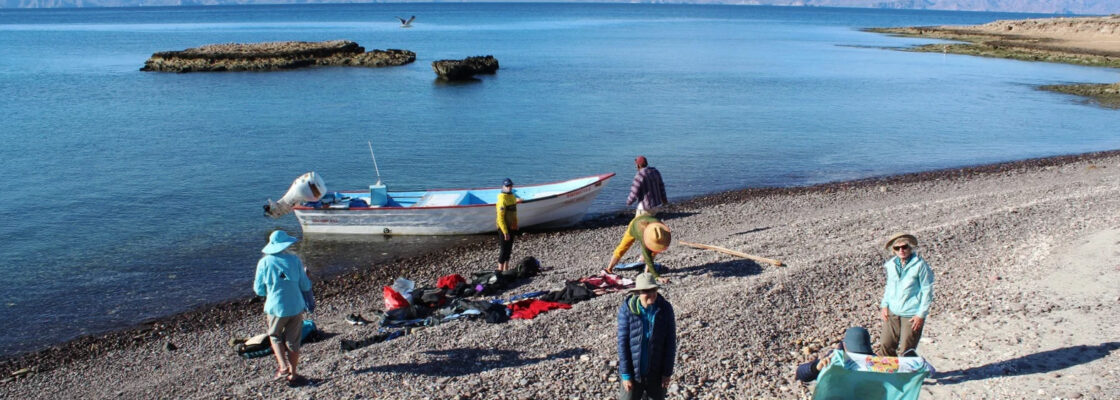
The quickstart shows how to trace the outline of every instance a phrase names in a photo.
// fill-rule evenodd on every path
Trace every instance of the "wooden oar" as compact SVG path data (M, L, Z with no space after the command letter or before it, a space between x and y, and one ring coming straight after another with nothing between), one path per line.
M778 267L783 265L781 261L752 255L736 251L721 247L683 241L677 241L680 243L687 246L700 249L712 250L731 255L756 261L768 263Z

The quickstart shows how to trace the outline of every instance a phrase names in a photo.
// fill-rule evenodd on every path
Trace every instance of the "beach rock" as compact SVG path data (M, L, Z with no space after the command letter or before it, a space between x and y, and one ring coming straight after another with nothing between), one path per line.
M170 351L174 351L178 349L178 347L171 342L169 341L164 345L165 350Z
M335 40L320 42L273 42L241 44L237 43L209 45L178 51L155 52L145 63L140 71L175 72L268 71L318 66L352 66L373 67L396 66L407 64L415 61L415 52L397 49L365 51L363 47L352 41Z
M451 81L467 80L471 79L478 74L495 74L499 67L499 61L491 55L483 56L468 57L461 60L440 60L432 62L432 68L439 78Z

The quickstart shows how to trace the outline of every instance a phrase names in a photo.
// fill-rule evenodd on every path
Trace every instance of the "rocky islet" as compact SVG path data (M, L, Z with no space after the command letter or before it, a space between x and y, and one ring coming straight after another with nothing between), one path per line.
M139 70L144 71L185 73L192 72L271 71L321 66L386 67L409 64L416 60L416 53L407 50L393 49L367 51L356 42L343 40L316 42L290 41L282 42L212 44L178 51L167 51L154 53ZM491 55L464 58L460 60L439 60L432 62L432 69L440 79L451 81L471 80L477 74L495 74L499 66L498 60Z
M458 81L474 79L474 76L480 74L495 74L499 67L499 61L491 55L481 56L468 57L461 60L439 60L432 62L432 69L440 79L452 81Z
M242 44L236 43L207 45L179 51L168 51L154 53L140 70L147 71L186 73L191 72L263 71L283 70L319 66L383 67L404 65L415 61L416 55L413 51L395 49L367 51L355 42L342 40L319 42L305 42L295 41Z

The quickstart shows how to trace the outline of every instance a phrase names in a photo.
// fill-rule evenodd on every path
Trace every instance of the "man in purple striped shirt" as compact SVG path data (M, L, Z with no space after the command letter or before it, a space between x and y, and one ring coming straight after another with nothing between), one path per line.
M638 171L634 178L627 201L627 207L636 202L638 202L636 216L648 215L652 216L656 214L659 207L667 203L667 198L661 175L656 168L648 166L648 160L643 156L638 156L635 160Z

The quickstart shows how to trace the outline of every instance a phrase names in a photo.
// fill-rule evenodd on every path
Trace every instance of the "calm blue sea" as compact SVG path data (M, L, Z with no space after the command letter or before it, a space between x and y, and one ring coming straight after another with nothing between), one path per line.
M309 170L320 172L332 190L363 188L375 179L366 141L373 141L384 180L391 188L496 186L505 176L524 184L613 171L619 174L597 200L594 213L622 209L635 155L643 154L662 170L671 197L678 199L732 188L797 185L1041 156L1120 148L1117 112L1086 105L1076 98L1036 90L1037 85L1070 82L1116 82L1120 76L1115 70L937 54L917 54L880 49L928 42L859 32L859 27L982 23L1027 15L854 9L606 4L364 4L100 9L0 10L0 247L5 282L0 287L0 355L29 351L83 334L101 332L221 300L250 296L253 270L268 231L281 227L299 233L294 217L272 220L262 216L261 203L284 193L292 179ZM384 69L328 68L262 73L165 74L137 71L151 53L212 43L351 39L370 49L409 49L418 54L414 64ZM392 247L361 241L306 241L301 250L316 275L372 267L421 240L400 239ZM429 67L432 60L490 54L501 60L499 73L468 84L440 84ZM417 15L413 29L401 29L394 16Z

